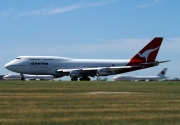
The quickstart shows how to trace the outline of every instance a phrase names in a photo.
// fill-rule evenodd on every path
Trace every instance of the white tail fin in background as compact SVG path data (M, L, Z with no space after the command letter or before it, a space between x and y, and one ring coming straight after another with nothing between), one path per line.
M167 77L165 76L167 69L167 68L165 68L157 75L161 77Z

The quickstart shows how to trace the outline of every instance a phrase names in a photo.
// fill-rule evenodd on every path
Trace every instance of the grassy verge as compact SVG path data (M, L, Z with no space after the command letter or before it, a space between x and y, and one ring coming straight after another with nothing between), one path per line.
M117 125L121 124L156 125L163 125L180 124L180 83L176 82L82 82L44 81L2 81L0 84L0 124L25 125L33 124L34 125L39 125L60 124L69 125L67 124L80 125L90 124L99 125Z

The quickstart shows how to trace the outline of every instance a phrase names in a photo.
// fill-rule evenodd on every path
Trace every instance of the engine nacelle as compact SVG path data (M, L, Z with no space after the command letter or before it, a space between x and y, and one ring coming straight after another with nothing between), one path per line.
M109 68L105 68L103 69L99 69L97 72L97 76L106 76L110 75L110 71Z
M69 74L71 78L75 78L82 77L82 74L80 70L74 70L69 73L71 74Z

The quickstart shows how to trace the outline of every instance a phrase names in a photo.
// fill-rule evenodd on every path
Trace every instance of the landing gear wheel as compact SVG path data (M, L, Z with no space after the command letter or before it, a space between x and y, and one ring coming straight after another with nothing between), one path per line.
M78 79L76 78L71 78L71 81L78 81Z
M24 81L26 79L22 77L21 80Z
M88 77L84 77L80 78L80 81L90 81L90 78Z

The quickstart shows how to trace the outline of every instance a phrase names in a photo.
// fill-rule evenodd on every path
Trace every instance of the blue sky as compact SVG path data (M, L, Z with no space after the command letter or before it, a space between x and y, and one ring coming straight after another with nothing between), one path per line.
M180 7L179 9L180 1L176 0L171 1L167 0L87 0L33 0L29 1L21 0L0 0L0 41L1 45L0 48L1 52L0 69L0 74L7 74L12 73L5 69L4 65L16 57L22 55L39 55L58 56L76 58L117 59L129 59L143 47L152 39L157 36L163 36L164 40L156 60L172 60L171 62L165 63L153 68L127 73L125 74L140 75L156 75L161 70L166 67L168 68L167 75L172 78L176 77L180 77L180 65L179 67L180 59L180 36L179 32L180 26Z

